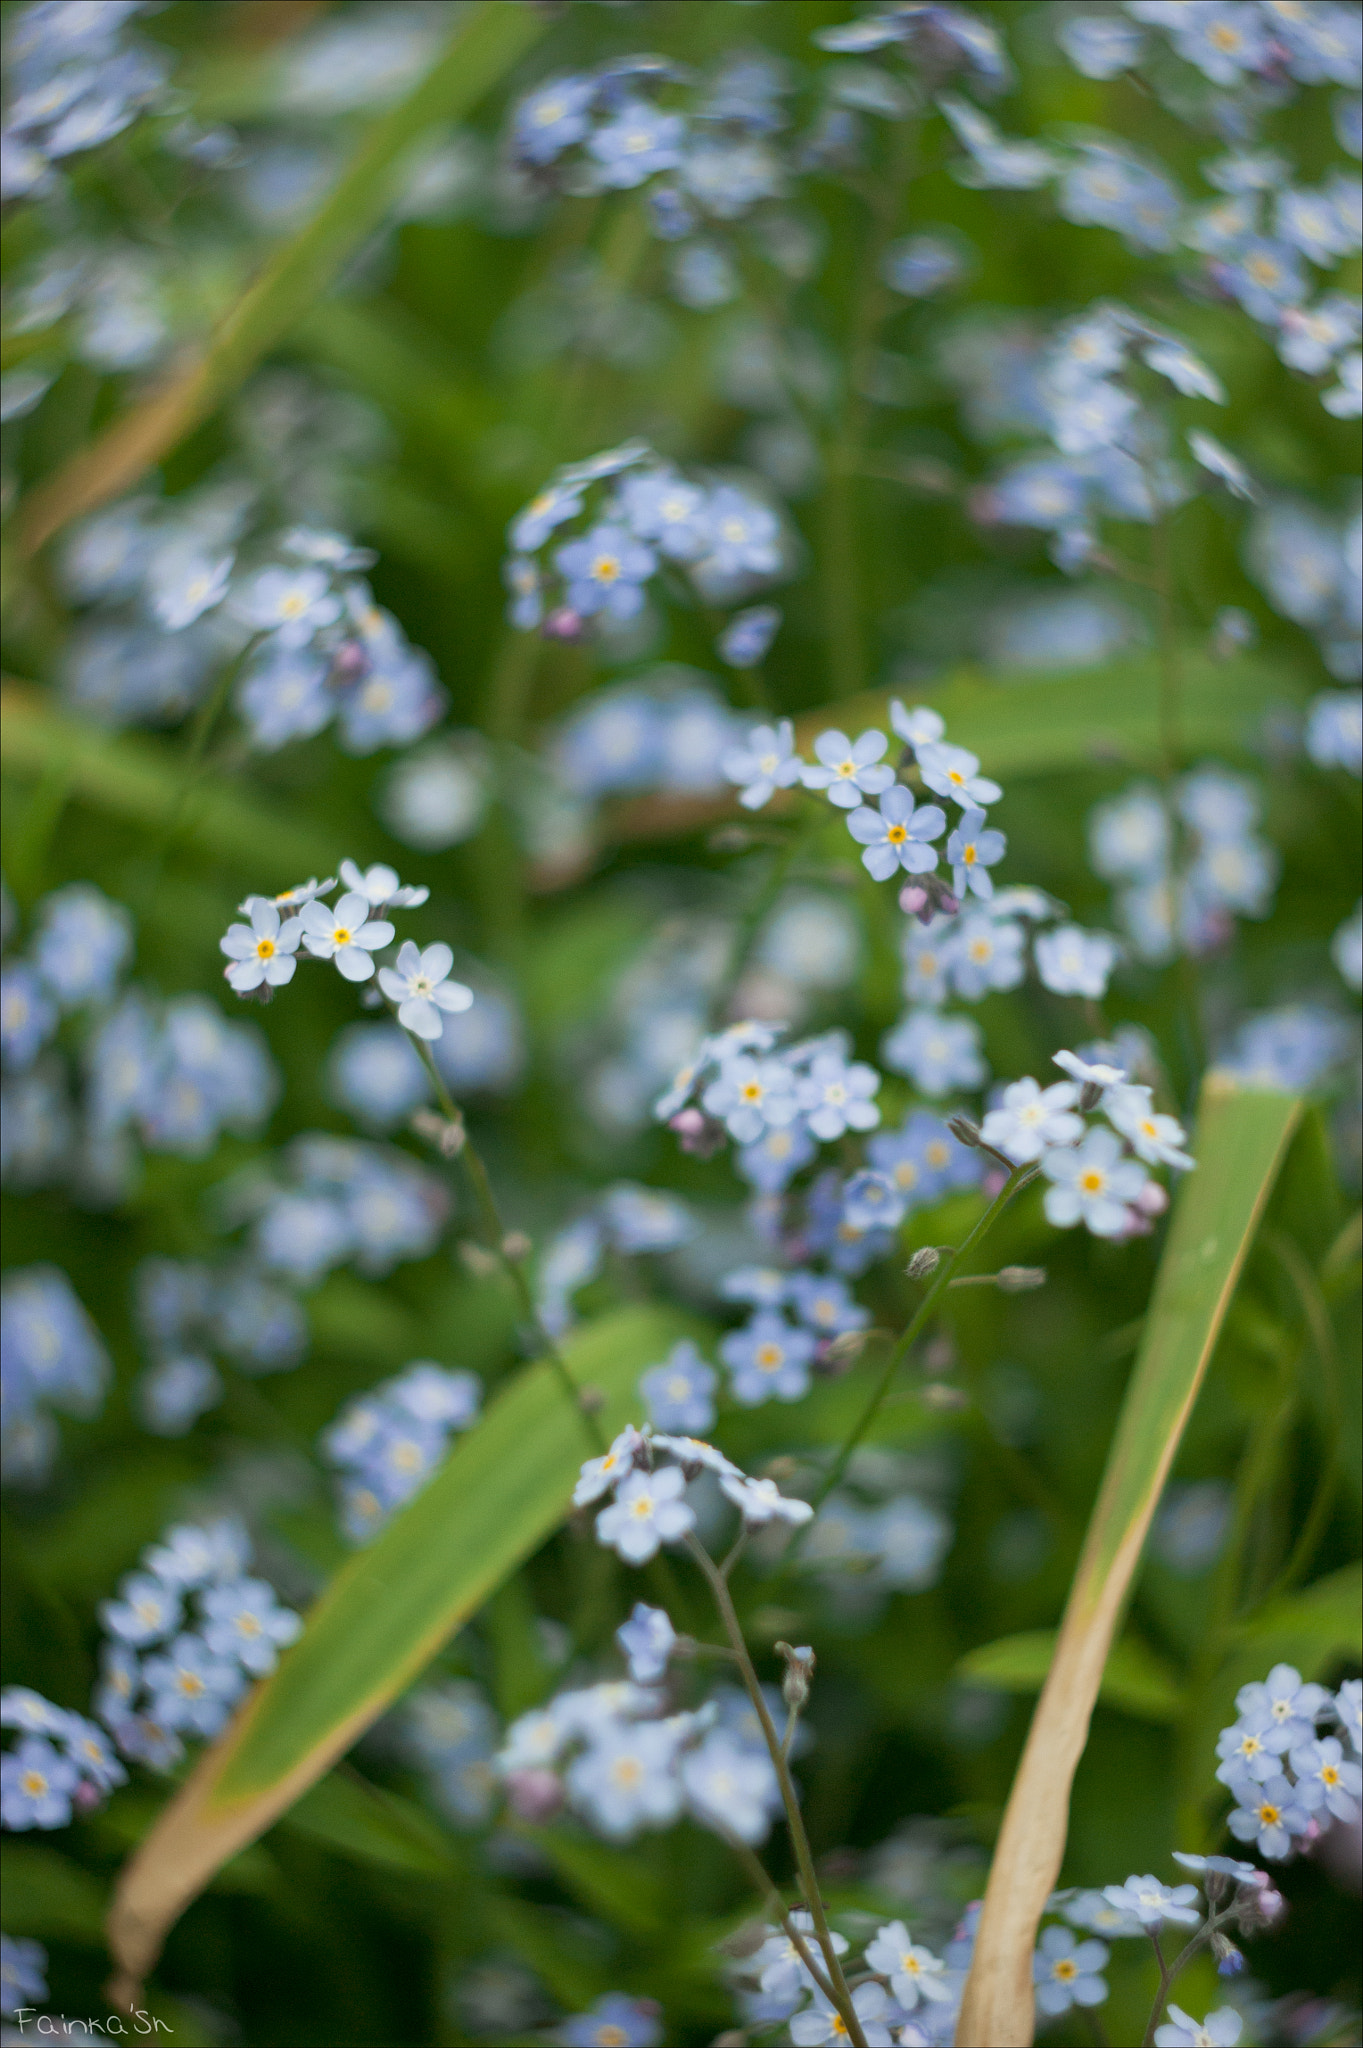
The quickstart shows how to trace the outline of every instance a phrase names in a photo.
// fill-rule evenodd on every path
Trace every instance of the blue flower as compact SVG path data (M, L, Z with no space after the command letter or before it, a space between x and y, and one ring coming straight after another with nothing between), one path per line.
M589 113L598 89L595 79L571 73L552 77L518 102L512 118L512 134L517 152L528 164L545 165L586 135L589 125Z
M995 124L970 103L948 93L938 94L937 104L970 155L970 166L955 172L960 182L987 189L1033 189L1049 181L1060 166L1054 153L1040 144L1001 138Z
M1316 1721L1329 1707L1329 1693L1315 1682L1303 1682L1300 1673L1289 1664L1280 1663L1272 1667L1266 1680L1241 1686L1235 1701L1238 1716L1254 1722L1261 1717L1278 1731L1284 1746L1306 1743L1314 1738Z
M720 767L726 779L740 788L740 803L751 811L763 807L778 788L789 788L801 780L803 764L795 751L793 726L790 720L782 720L778 726L756 726L747 735L745 741L727 749L720 759Z
M278 1605L273 1588L263 1580L244 1579L232 1584L210 1588L201 1598L205 1640L210 1651L223 1658L235 1658L251 1675L262 1676L276 1668L279 1647L291 1643L302 1631L300 1616Z
M656 556L621 525L599 524L583 537L557 549L554 563L566 580L568 604L583 617L601 612L623 621L637 615L643 604L643 586L658 567Z
M1140 251L1166 251L1174 247L1181 202L1177 189L1168 179L1126 152L1112 147L1084 144L1060 182L1057 204L1063 217L1076 223L1101 225L1119 231L1130 247Z
M993 882L988 869L1002 859L1007 847L1006 835L986 826L984 810L972 808L964 812L958 828L947 841L947 857L953 868L953 885L957 896L964 900L969 890L986 900L994 894Z
M113 994L119 974L132 951L132 921L128 912L89 883L75 883L46 897L39 909L39 923L30 952L34 964L63 1009L77 1008L88 1002L108 1000Z
M1039 977L1044 986L1056 993L1080 995L1095 1000L1103 999L1119 950L1117 943L1109 934L1099 931L1086 931L1075 925L1062 925L1036 937L1034 952Z
M185 1435L201 1415L217 1404L224 1394L224 1381L209 1359L201 1355L187 1354L163 1359L140 1376L135 1389L135 1403L144 1425L155 1434L171 1437Z
M177 1587L150 1573L129 1574L119 1585L119 1599L100 1603L99 1617L107 1632L129 1646L140 1647L162 1641L179 1626L182 1612L181 1594Z
M890 288L909 298L924 298L961 281L968 271L967 257L958 242L944 234L921 233L890 244L882 257L881 274Z
M213 1737L225 1726L231 1707L244 1689L245 1679L239 1664L214 1654L201 1636L187 1631L177 1636L164 1653L147 1658L143 1667L143 1679L151 1696L150 1713L153 1720L165 1728Z
M1296 1791L1299 1800L1310 1812L1323 1808L1334 1818L1350 1824L1358 1818L1360 1793L1363 1789L1363 1771L1358 1763L1344 1758L1341 1744L1336 1737L1328 1736L1292 1749L1290 1761L1297 1780Z
M1227 1825L1238 1841L1253 1841L1262 1857L1275 1860L1286 1858L1291 1853L1293 1837L1305 1834L1311 1826L1311 1811L1302 1794L1285 1775L1279 1773L1263 1780L1246 1777L1232 1784L1232 1791L1238 1803L1227 1817Z
M73 1414L90 1415L99 1407L110 1372L110 1361L98 1333L62 1271L52 1265L38 1265L9 1271L0 1290L0 1348L7 1399L27 1403L37 1400L49 1401Z
M51 1829L68 1825L72 1816L72 1797L81 1779L77 1767L43 1736L27 1736L0 1760L0 1819L6 1828L17 1831L32 1828Z
M631 1678L636 1684L649 1685L660 1679L666 1670L677 1637L665 1610L636 1602L628 1621L615 1630L616 1640L627 1659Z
M784 1190L794 1176L816 1156L817 1145L802 1122L795 1122L782 1127L767 1129L758 1140L743 1145L735 1157L736 1171L753 1187L766 1194L775 1194Z
M902 1194L891 1177L878 1171L867 1169L852 1175L843 1191L843 1216L850 1227L857 1232L894 1230L903 1219L907 1206Z
M862 797L887 792L895 781L895 770L882 762L889 743L884 733L871 729L863 732L855 742L835 728L818 735L813 744L817 762L802 768L801 779L807 788L826 791L831 802L843 809L851 810L857 807Z
M691 561L704 552L709 538L706 492L671 470L642 472L624 478L612 515L627 524L639 539L655 543L661 553L670 559Z
M702 1437L714 1423L716 1411L713 1397L718 1376L701 1357L694 1343L686 1339L675 1345L665 1361L641 1375L638 1389L647 1405L651 1422L656 1429Z
M1275 327L1284 308L1302 303L1309 289L1297 249L1285 241L1252 235L1240 242L1234 251L1217 260L1213 268L1216 281L1239 302L1253 319Z
M807 1272L797 1272L789 1277L788 1298L799 1319L821 1337L827 1338L866 1327L870 1320L870 1312L853 1300L845 1282L835 1277Z
M938 865L938 854L927 842L940 837L946 826L946 816L938 805L916 806L911 792L899 783L885 789L878 808L863 805L850 812L847 822L850 833L864 848L861 860L875 880L886 881L899 869L911 874L931 873ZM842 784L829 786L830 800L842 803Z
M6 962L0 973L0 1043L6 1067L20 1072L33 1064L38 1053L57 1028L58 1013L37 973L23 961Z
M1054 2016L1069 2010L1072 2006L1093 2007L1107 2000L1108 1985L1100 1973L1109 1960L1109 1950L1103 1942L1093 1939L1077 1942L1068 1928L1052 1924L1044 1930L1034 1957L1032 1971L1038 2009L1043 2015Z
M68 1716L62 1742L66 1755L79 1771L84 1781L97 1792L107 1792L127 1781L127 1773L116 1757L103 1730L83 1716L73 1713Z
M754 668L762 663L782 622L782 614L776 606L759 605L736 614L721 634L716 644L720 656L729 666L739 669ZM782 723L788 730L788 722Z
M1275 41L1287 51L1288 68L1294 77L1309 84L1331 82L1358 88L1363 67L1363 26L1354 7L1327 3L1302 8L1295 0L1264 0L1263 9Z
M1153 2037L1157 2048L1232 2048L1239 2041L1243 2026L1242 2015L1232 2007L1221 2008L1208 2013L1200 2023L1171 2001L1167 2009L1172 2018L1157 2028Z
M741 1144L751 1145L770 1127L785 1127L794 1121L798 1113L792 1069L779 1059L758 1059L742 1054L722 1060L718 1077L707 1086L701 1098L705 1111L723 1121L731 1136Z
M768 1754L738 1742L730 1730L720 1727L713 1729L696 1748L682 1755L680 1775L688 1811L703 1825L716 1827L750 1844L764 1841L774 1816L781 1810L780 1788Z
M1135 67L1140 62L1144 45L1140 30L1117 16L1096 16L1080 15L1063 20L1056 28L1056 40L1070 61L1085 77L1107 80Z
M1029 458L1010 467L982 491L977 502L977 516L989 521L1035 527L1045 530L1062 530L1078 522L1085 514L1091 482L1084 470L1051 456Z
M568 2020L558 2029L557 2038L567 2048L653 2048L664 2039L654 2001L636 1999L622 1993L607 1993L588 2010Z
M881 1077L865 1062L848 1063L840 1051L817 1053L796 1085L796 1100L811 1133L825 1143L841 1137L849 1128L860 1131L872 1129L879 1122L880 1110L870 1099L879 1088Z
M733 1396L744 1406L758 1406L773 1397L787 1402L802 1398L809 1388L809 1367L816 1349L816 1338L772 1310L759 1310L745 1327L727 1334L720 1342L719 1355L730 1371Z
M887 1066L909 1077L922 1094L942 1097L957 1088L973 1089L983 1085L989 1073L980 1051L982 1034L978 1025L970 1018L944 1017L932 1009L912 1009L882 1040L881 1056Z
M313 649L288 647L268 640L248 662L236 684L235 701L256 746L271 752L293 740L310 737L321 731L336 712L335 695L327 688L332 664L327 656Z
M345 1027L334 1042L327 1064L328 1096L362 1124L381 1132L407 1120L413 1110L430 1098L431 1083L406 1033L394 1023L356 1023Z
M586 147L599 165L602 185L620 190L636 187L658 171L674 169L681 163L686 124L681 114L663 112L638 99L628 99L619 106L612 118L589 137Z
M781 568L780 522L775 512L733 485L723 484L710 491L706 508L709 549L701 565L704 578L726 583L750 576L771 576Z
M49 1995L45 1974L47 1956L44 1947L37 1941L0 1934L0 2012L10 2017L21 2010L44 2002Z
M1214 83L1228 88L1241 85L1244 74L1264 68L1270 55L1265 25L1255 12L1229 0L1200 0L1199 6L1152 13L1142 18L1154 20L1166 29L1175 49Z
M1171 1889L1163 1885L1151 1875L1130 1877L1123 1885L1108 1885L1103 1888L1103 1896L1119 1912L1132 1914L1145 1928L1158 1929L1163 1923L1196 1926L1200 1919L1197 1887L1188 1883Z
M330 575L323 569L315 566L298 569L275 566L262 569L234 596L232 609L243 622L258 631L275 634L278 646L302 647L323 627L335 623L341 615L341 600L332 592Z

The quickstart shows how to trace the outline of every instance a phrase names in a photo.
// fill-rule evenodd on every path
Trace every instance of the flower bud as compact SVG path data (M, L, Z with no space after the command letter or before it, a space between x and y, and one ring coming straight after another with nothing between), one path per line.
M409 1124L414 1133L428 1142L445 1158L455 1158L462 1150L466 1141L466 1132L461 1116L450 1120L429 1108L422 1108L414 1112Z
M508 1773L506 1780L508 1802L514 1814L523 1821L537 1823L551 1819L563 1805L564 1789L558 1775L553 1770L529 1768Z
M1096 1109L1102 1097L1103 1091L1100 1085L1090 1080L1084 1082L1081 1086L1078 1103L1079 1112L1086 1114Z
M821 1370L833 1377L850 1368L861 1354L872 1334L865 1330L845 1331L827 1342L818 1353L818 1363Z
M959 1411L968 1405L969 1396L962 1390L942 1382L929 1382L920 1389L920 1398L929 1409L939 1412Z
M1169 1196L1166 1188L1159 1181L1151 1180L1146 1182L1134 1198L1134 1204L1145 1216L1154 1217L1162 1214L1169 1208Z
M901 889L898 900L900 909L907 915L918 915L930 903L928 891L920 884L909 883Z
M936 1270L940 1263L940 1253L935 1246L924 1246L913 1254L905 1269L907 1277L914 1281L927 1278Z
M568 606L560 606L551 611L544 620L540 629L542 637L571 642L581 638L584 630L584 622L580 614Z
M725 1128L722 1123L709 1117L697 1107L691 1106L682 1110L669 1120L669 1127L677 1135L681 1150L703 1159L711 1157L727 1143Z
M1269 1930L1282 1920L1288 1909L1286 1900L1264 1873L1260 1873L1260 1883L1242 1886L1235 1908L1235 1919L1240 1931L1246 1935Z
M1217 1932L1212 1935L1210 1947L1216 1960L1218 1976L1231 1977L1243 1971L1246 1965L1246 1957L1224 1934Z
M796 1648L781 1639L774 1644L775 1651L781 1655L787 1667L782 1686L782 1696L787 1707L799 1712L808 1700L816 1658L812 1647L804 1646Z
M965 1116L957 1115L948 1119L948 1127L960 1143L971 1148L978 1147L980 1140L978 1128Z
M1046 1283L1047 1276L1046 1269L1035 1267L1009 1266L999 1270L996 1276L996 1285L1001 1291L1009 1293L1031 1291L1041 1287Z
M526 1233L519 1231L512 1231L505 1234L501 1246L502 1256L510 1263L518 1263L527 1258L532 1248L532 1241Z
M471 1240L462 1240L458 1246L459 1256L466 1270L476 1279L487 1279L498 1271L499 1263L495 1255Z

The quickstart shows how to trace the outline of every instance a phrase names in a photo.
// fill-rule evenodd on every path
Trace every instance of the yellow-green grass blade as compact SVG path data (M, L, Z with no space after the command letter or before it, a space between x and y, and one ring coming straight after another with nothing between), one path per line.
M1052 1658L1008 1802L993 1861L956 2039L972 2048L1014 2048L1032 2041L1034 2009L1031 1963L1039 1918L1059 1873L1067 1832L1070 1791L1130 1584L1152 1519L1244 1263L1302 1108L1294 1096L1243 1090L1215 1071L1203 1083L1195 1139L1198 1166L1181 1185L1155 1283L1142 1341Z
M291 1809L414 1679L448 1639L564 1520L578 1469L589 1450L581 1423L550 1365L528 1365L491 1403L478 1427L460 1442L430 1484L371 1543L342 1567L309 1614L305 1631L274 1674L254 1692L160 1817L121 1875L107 1923L121 1989L131 1992L156 1958L167 1930L225 1861ZM685 1332L677 1314L641 1306L616 1312L584 1327L564 1346L574 1378L602 1397L601 1426L610 1434L638 1415L637 1378Z
M32 554L68 522L128 488L215 408L316 301L389 208L409 147L432 125L461 118L549 27L543 12L503 0L479 0L451 10L452 26L445 49L406 98L372 123L347 167L307 224L279 248L212 335L200 356L77 453L33 494L19 516L22 551Z

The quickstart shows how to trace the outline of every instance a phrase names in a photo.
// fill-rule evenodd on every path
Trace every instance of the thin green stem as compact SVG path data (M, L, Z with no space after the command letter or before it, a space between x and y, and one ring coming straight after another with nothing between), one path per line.
M1160 1983L1146 2031L1142 2043L1142 2048L1153 2048L1154 2036L1163 2014L1171 1978L1171 1973L1163 1955L1158 1929L1151 1929L1150 1936L1160 1972Z
M774 1911L804 1966L819 1990L832 2003L836 2003L831 1984L815 1961L803 1934L795 1927L791 1913L785 1906L772 1880L754 1851L738 1837L721 1827L719 1833L744 1867L763 1899L768 1911Z
M467 1172L490 1246L512 1281L524 1319L533 1328L581 1423L594 1452L601 1453L607 1448L605 1436L593 1412L584 1403L582 1393L557 1343L541 1322L527 1275L525 1253L508 1250L508 1237L483 1160L468 1135L463 1117L435 1063L428 1044L414 1033L407 1033L430 1077L440 1109L450 1125L463 1133L459 1153Z
M1038 1169L1032 1165L1013 1166L1007 1181L959 1247L944 1254L918 1309L890 1353L869 1400L840 1449L814 1501L816 1509L841 1481L850 1459L871 1426L889 1392L896 1373L946 1289L957 1264L985 1237L999 1216L1017 1194L1036 1177Z
M856 2048L866 2048L865 2038L836 1952L817 1880L812 1855L789 1765L759 1683L726 1581L701 1543L690 1533L685 1544L708 1581L760 1725L777 1777L802 1890L812 1917L830 1983L829 1993Z
M1208 1944L1221 1925L1233 1915L1235 1898L1234 1892L1225 1911L1218 1913L1213 1905L1209 1916L1169 1964L1165 1962L1157 1930L1150 1931L1161 1974L1161 1981L1141 2048L1151 2048L1157 2028L1162 2020L1169 1992L1173 1984L1199 1951Z

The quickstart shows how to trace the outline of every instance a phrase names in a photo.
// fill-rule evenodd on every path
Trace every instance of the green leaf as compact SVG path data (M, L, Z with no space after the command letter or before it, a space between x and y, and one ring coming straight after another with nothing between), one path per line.
M667 1925L666 1904L659 1876L637 1855L564 1828L521 1828L553 1865L560 1880L589 1910L634 1936L656 1934Z
M439 1826L415 1803L372 1784L344 1766L327 1774L298 1801L287 1817L288 1830L318 1842L348 1858L398 1869L413 1875L447 1877L452 1861L449 1843Z
M1261 1661L1292 1663L1313 1677L1344 1656L1363 1661L1363 1565L1354 1564L1328 1575L1302 1591L1270 1601L1238 1630L1240 1642L1253 1647Z
M0 1852L0 1884L3 1888L5 1929L10 1934L65 1940L102 1947L106 1894L100 1882L89 1872L44 1843L7 1841Z
M1035 2022L1031 1964L1039 1918L1059 1873L1065 1845L1071 1788L1110 1651L1145 1539L1252 1241L1302 1110L1296 1097L1242 1090L1227 1076L1212 1071L1203 1083L1193 1148L1198 1164L1180 1186L1136 1361L1050 1664L1007 1806L989 1876L974 1961L962 2008L959 2039L981 2043L1028 2043Z
M226 1859L288 1811L415 1678L446 1641L564 1520L577 1471L590 1446L553 1367L542 1362L526 1367L494 1398L478 1427L461 1440L427 1487L339 1571L311 1611L303 1635L204 1757L123 1872L109 1920L111 1946L132 1990L158 1952L166 1930ZM564 1347L576 1383L594 1388L603 1400L598 1420L608 1436L638 1414L637 1379L688 1327L676 1314L643 1307L625 1309L581 1328Z
M56 770L63 771L63 796L82 800L106 815L145 828L170 828L179 818L185 795L186 768L178 750L166 740L112 733L56 710L38 690L8 681L0 694L0 739L7 776L36 783ZM270 809L222 777L197 789L185 814L186 841L211 857L237 866L257 864L265 847L281 871L324 874L335 855L335 838L323 828L302 824L284 808Z
M32 554L68 522L127 489L238 387L256 364L323 295L348 258L385 217L413 143L431 126L461 118L549 27L536 10L498 0L478 0L478 4L452 10L453 24L445 49L405 100L375 120L311 220L279 248L214 333L200 359L119 419L32 494L20 513L21 546Z
M1127 1635L1113 1645L1104 1667L1098 1697L1108 1704L1145 1720L1170 1723L1178 1718L1184 1702L1176 1674L1140 1639ZM1025 1631L982 1646L968 1653L956 1667L957 1676L978 1684L1010 1692L1039 1692L1050 1668L1057 1639L1056 1631Z

